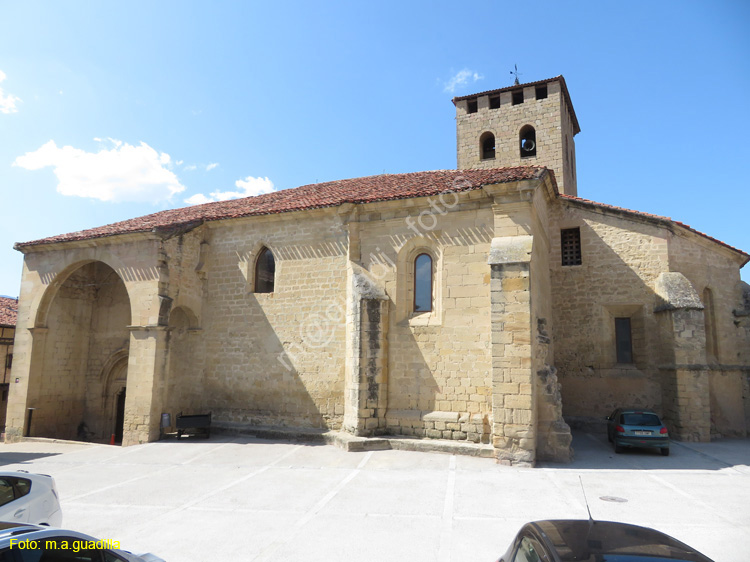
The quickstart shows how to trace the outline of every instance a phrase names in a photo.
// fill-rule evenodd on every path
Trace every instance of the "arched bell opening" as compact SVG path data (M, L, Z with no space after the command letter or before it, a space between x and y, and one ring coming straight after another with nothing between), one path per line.
M480 151L482 160L493 159L495 158L496 151L495 138L494 134L490 132L486 132L481 135L480 140Z
M526 125L520 130L519 137L519 146L521 158L531 157L536 156L537 149L535 129L530 125Z

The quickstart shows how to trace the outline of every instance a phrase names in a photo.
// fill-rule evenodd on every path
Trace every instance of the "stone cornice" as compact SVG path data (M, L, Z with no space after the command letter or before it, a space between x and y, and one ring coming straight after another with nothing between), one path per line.
M24 254L28 254L53 251L57 250L78 249L101 247L108 247L117 244L125 244L134 242L153 241L162 241L164 237L152 232L135 232L137 233L116 234L94 238L79 240L56 242L34 245L28 245L14 244L14 249Z

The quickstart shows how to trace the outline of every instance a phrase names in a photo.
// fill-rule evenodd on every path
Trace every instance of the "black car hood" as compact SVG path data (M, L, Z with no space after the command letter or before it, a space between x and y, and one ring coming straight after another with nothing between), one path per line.
M555 546L561 559L566 562L614 562L662 560L681 560L687 562L713 562L684 543L656 530L629 524L603 521L598 522L583 520L550 520L531 523L545 534L548 541Z

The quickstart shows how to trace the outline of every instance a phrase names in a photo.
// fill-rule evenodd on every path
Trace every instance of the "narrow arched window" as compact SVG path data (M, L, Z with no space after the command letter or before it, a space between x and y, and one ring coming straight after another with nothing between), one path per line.
M709 361L716 361L718 358L718 344L714 305L712 292L710 288L705 288L703 292L704 317L706 349L706 356Z
M255 266L255 293L271 293L274 291L275 261L273 254L269 249L264 247L259 254Z
M414 312L428 312L432 311L432 292L433 280L432 259L427 253L422 253L416 257L414 264Z
M495 159L495 136L490 132L486 132L481 135L480 140L481 159Z
M522 158L534 156L536 155L536 140L535 129L530 125L526 125L521 130L519 136L520 155Z

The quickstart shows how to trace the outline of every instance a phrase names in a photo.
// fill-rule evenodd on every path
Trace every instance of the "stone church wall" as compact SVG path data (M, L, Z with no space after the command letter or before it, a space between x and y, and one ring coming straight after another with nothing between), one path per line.
M558 370L555 355L555 344L550 336L554 323L552 307L552 290L550 274L550 246L549 209L543 190L539 189L535 191L533 202L536 220L530 272L531 306L531 329L530 338L532 366L532 375L534 379L534 388L532 394L535 401L536 460L552 460L561 461L570 460L570 450L571 440L570 429L562 419L562 397L557 375ZM521 335L514 334L514 341Z
M384 204L377 208L370 205L360 217L361 261L371 275L383 285L390 300L388 335L388 393L387 428L389 433L488 443L491 424L491 387L489 294L490 270L487 260L492 236L493 218L489 200L479 192L461 195L460 201L449 194L441 200L435 196L432 208L424 199ZM433 258L435 295L432 313L413 314L413 266L416 256L426 252Z
M212 411L217 422L248 424L339 428L342 422L345 354L345 313L347 242L346 230L334 212L309 212L302 217L296 213L212 223L206 235L205 264L205 289L201 318L201 336L205 352L202 408ZM273 252L276 265L274 293L253 293L255 259L264 245Z
M729 252L718 251L708 242L691 235L673 235L670 240L669 250L670 266L673 270L682 272L689 280L703 302L705 318L703 319L707 335L706 356L706 365L709 375L711 433L714 437L727 436L746 436L748 429L746 417L750 412L746 390L750 376L750 361L747 356L748 348L747 333L738 325L734 311L742 307L741 282L738 265Z
M175 417L181 413L188 414L206 413L204 383L206 359L204 333L202 318L204 289L207 277L205 269L209 245L206 239L207 229L202 227L165 241L163 251L166 258L168 276L165 280L170 308L168 318L168 333L166 345L167 361L165 375L163 411L171 414L171 424L175 427Z
M639 406L660 410L662 400L658 361L658 327L654 312L655 295L652 288L660 273L669 270L669 263L666 234L663 230L643 222L562 202L553 208L551 215L550 242L551 246L550 263L554 323L555 363L559 370L565 418L572 423L597 421L603 425L603 418L617 406ZM634 363L618 364L616 358L614 317L629 317L631 321ZM580 227L582 265L562 266L560 229Z

